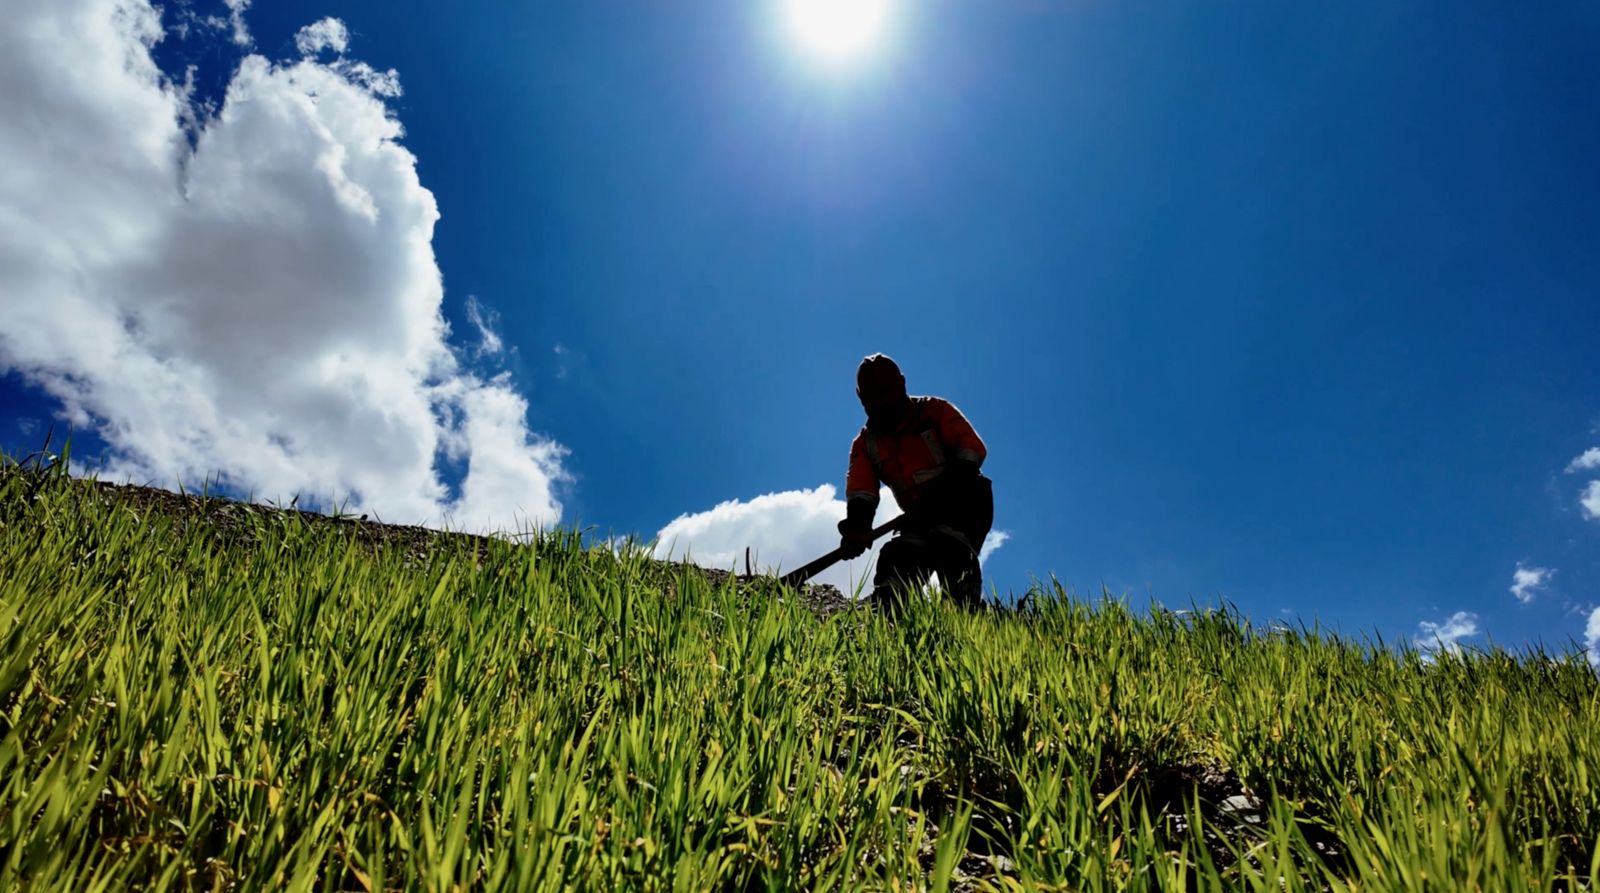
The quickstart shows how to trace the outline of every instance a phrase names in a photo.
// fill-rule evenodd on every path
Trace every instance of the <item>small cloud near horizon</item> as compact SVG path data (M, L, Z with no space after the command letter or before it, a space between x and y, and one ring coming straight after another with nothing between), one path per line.
M1418 633L1413 642L1426 660L1441 652L1457 652L1461 649L1460 641L1465 638L1480 634L1477 614L1466 611L1458 611L1442 623L1423 621L1418 624Z
M1596 669L1600 669L1600 606L1591 611L1586 624L1585 638L1588 660Z
M752 498L726 500L703 512L681 514L656 533L655 557L687 560L704 567L743 570L745 547L749 547L759 570L784 572L799 567L839 546L838 521L845 517L847 507L833 484L823 484L813 489L775 492ZM885 537L858 559L837 564L815 577L815 582L833 585L849 595L859 586L863 592L870 588L872 570ZM992 531L980 552L980 562L985 561L1011 537L1008 531ZM893 495L885 488L881 491L882 505L893 512ZM880 509L878 524L890 518Z
M1005 531L995 530L988 535L979 551L978 559L980 567L984 566L990 556L1011 538L1011 534Z

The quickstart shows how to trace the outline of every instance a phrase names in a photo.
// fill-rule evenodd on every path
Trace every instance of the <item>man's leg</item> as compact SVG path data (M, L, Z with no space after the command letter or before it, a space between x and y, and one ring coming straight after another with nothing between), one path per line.
M974 609L982 607L984 601L981 570L974 553L966 549L964 553L956 556L940 570L940 576L951 599L960 607Z
M930 532L928 554L939 577L941 587L953 603L965 608L978 608L982 601L981 575L976 558L976 553L965 533L947 525L942 525Z
M993 522L993 504L992 481L980 475L963 495L959 509L960 515L953 527L952 533L959 532L959 536L951 537L942 555L940 576L947 592L955 603L965 608L977 608L983 605L982 575L978 557Z
M900 607L908 591L921 591L933 569L927 555L927 542L918 534L901 533L885 544L878 555L871 601L874 606L886 610L895 610Z

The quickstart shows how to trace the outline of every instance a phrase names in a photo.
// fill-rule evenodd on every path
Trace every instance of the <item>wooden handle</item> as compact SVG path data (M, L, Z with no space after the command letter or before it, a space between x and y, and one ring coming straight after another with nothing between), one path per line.
M841 546L814 560L780 577L780 582L792 587L798 586L844 558L844 547ZM875 541L885 534L895 529L904 521L906 516L902 514L872 530L870 534L870 540Z

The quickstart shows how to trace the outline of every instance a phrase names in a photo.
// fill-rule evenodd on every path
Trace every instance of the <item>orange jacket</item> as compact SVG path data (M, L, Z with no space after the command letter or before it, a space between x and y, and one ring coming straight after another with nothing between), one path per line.
M919 396L911 398L912 408L906 419L893 434L874 434L864 426L852 442L846 485L847 505L859 500L877 510L880 483L888 486L902 510L909 510L915 505L925 485L944 472L948 460L958 458L980 466L987 455L986 446L968 421L954 405L939 397Z

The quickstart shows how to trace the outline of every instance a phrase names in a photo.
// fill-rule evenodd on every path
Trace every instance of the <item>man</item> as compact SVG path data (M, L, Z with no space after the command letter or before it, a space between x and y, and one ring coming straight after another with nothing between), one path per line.
M938 397L908 395L904 376L891 357L876 353L862 360L857 372L857 393L868 420L852 442L847 480L847 517L838 524L845 559L856 557L868 550L881 484L888 485L907 520L880 552L874 579L873 604L888 609L896 608L907 591L919 591L936 572L948 593L963 607L979 607L982 603L982 582L977 557L993 521L992 482L979 472L988 450L966 418L950 403Z

